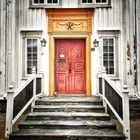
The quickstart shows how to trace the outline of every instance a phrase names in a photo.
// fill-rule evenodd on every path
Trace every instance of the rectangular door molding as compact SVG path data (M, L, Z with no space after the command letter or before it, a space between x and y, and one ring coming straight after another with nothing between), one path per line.
M73 93L77 94L86 93L86 66L85 61L86 63L85 56L85 48L86 44L85 43L85 39L56 39L55 46L55 91L59 93L67 94L70 93L70 94Z
M49 96L53 96L55 92L59 92L64 94L73 93L77 94L80 93L86 93L87 96L91 96L91 48L90 43L91 39L91 35L50 35L49 38L50 41L49 46Z

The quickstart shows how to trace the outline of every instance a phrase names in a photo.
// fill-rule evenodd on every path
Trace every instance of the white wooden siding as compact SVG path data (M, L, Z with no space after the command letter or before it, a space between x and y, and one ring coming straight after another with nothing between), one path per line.
M0 96L4 94L5 86L5 19L6 13L4 9L5 9L5 0L1 0L0 5L0 70L2 73L0 76Z

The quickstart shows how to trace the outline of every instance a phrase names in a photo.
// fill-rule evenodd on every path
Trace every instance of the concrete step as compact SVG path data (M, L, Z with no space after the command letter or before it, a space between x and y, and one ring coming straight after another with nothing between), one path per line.
M89 140L87 139L94 140L124 140L124 136L120 134L116 131L112 129L93 129L61 129L57 130L59 129L22 129L18 132L14 133L10 135L10 140L43 140L47 139L48 140L71 140L69 139L79 140L79 138L85 138L85 140Z
M33 111L36 112L104 112L104 107L101 105L78 105L80 104L76 105L70 105L64 104L66 105L58 105L60 106L56 105L58 106L54 105L53 106L47 105L36 105L34 108L33 106Z
M32 112L34 113L29 113L27 116L27 120L79 120L83 119L84 120L101 120L105 121L106 120L110 120L110 116L108 114L104 113L97 113L93 112L95 113L89 112Z
M100 98L98 97L43 97L41 98L36 101L36 105L62 105L66 104L67 105L102 105L102 102Z
M78 94L76 93L74 94L75 93L71 94L72 93L64 94L56 93L55 96L56 97L86 97L86 93Z
M19 129L80 129L78 128L87 129L94 129L92 128L96 129L99 128L97 129L102 129L109 128L114 129L117 127L110 121L102 121L90 120L74 121L62 121L56 120L58 121L28 121L24 122L19 125Z
M116 131L116 127L112 123L110 120L110 116L106 113L101 100L99 97L92 97L76 96L78 97L72 96L58 96L54 97L43 97L39 99L35 102L35 106L33 108L33 112L29 113L25 121L19 125L19 131L15 132L10 135L10 140L45 140L45 139L50 140L124 140L124 136L120 134Z

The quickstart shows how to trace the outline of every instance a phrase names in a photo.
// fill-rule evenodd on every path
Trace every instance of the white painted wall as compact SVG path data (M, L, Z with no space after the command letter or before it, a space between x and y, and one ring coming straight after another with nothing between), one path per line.
M2 0L0 2L0 98L3 94L4 96L5 90L5 19L6 15L5 8L6 4L5 6L5 2L6 1Z

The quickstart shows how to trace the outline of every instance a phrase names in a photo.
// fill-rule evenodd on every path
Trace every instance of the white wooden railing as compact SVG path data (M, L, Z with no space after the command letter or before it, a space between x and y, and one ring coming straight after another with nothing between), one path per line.
M5 137L9 137L9 134L12 133L12 128L15 123L20 117L24 112L31 104L34 105L35 100L38 95L36 95L36 70L37 69L33 68L31 77L28 78L18 89L14 90L12 86L9 87L9 91L7 93L7 103L6 118L5 135Z
M105 109L107 112L108 107L109 107L119 121L123 127L123 132L125 136L126 140L130 140L130 123L129 106L129 93L127 87L128 86L123 86L123 90L122 91L116 86L114 82L110 80L108 76L107 76L105 71L98 73L98 91L99 96L102 98Z

